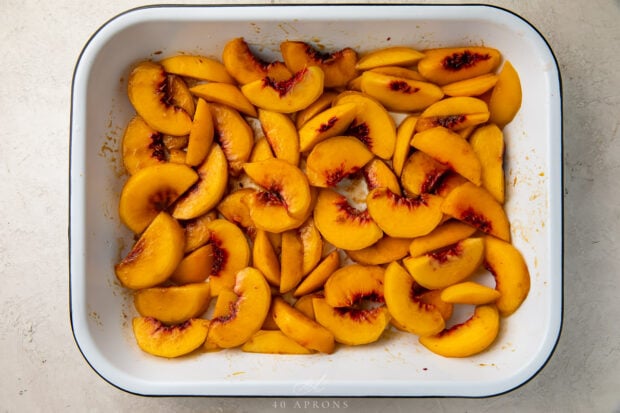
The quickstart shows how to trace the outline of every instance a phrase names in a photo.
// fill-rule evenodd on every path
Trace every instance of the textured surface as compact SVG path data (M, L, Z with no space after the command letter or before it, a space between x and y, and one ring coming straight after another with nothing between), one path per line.
M562 74L564 105L565 282L563 331L555 353L544 369L528 383L507 394L487 399L321 399L145 398L121 392L98 377L83 359L72 338L68 307L67 213L68 197L68 137L71 75L81 49L93 31L118 13L142 4L136 1L88 2L61 0L48 4L44 2L3 0L0 16L0 46L5 77L0 86L0 201L3 216L0 228L0 267L4 284L1 290L0 353L0 407L2 411L113 411L186 412L350 411L355 412L398 411L485 411L620 412L620 331L616 323L620 313L618 295L620 263L615 254L620 250L620 193L614 189L620 166L620 78L617 73L620 58L613 49L620 41L620 2L595 0L496 2L492 4L509 8L531 22L547 38L558 60Z

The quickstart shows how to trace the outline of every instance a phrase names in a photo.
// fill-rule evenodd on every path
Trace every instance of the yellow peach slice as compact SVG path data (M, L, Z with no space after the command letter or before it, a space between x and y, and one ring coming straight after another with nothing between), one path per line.
M135 317L132 321L132 327L137 344L145 352L159 357L174 358L188 354L200 347L205 341L209 327L209 321L200 319L191 319L181 324L166 326L159 321L151 317Z
M245 352L275 354L312 354L312 351L302 346L279 330L259 330L242 345L241 350Z
M172 75L168 75L168 86L172 104L183 109L192 117L195 115L196 104L187 84L180 76Z
M438 126L415 134L411 142L412 146L430 156L439 162L448 165L450 169L461 175L477 185L481 185L481 166L480 161L468 142L456 133L442 126Z
M195 283L182 286L156 287L144 289L137 291L134 295L134 305L139 314L144 317L152 317L166 324L177 324L182 323L192 318L200 317L207 309L211 298L209 283Z
M164 59L159 62L163 67L167 73L174 74L195 79L234 84L234 79L230 76L225 67L221 62L204 56L194 55L176 55Z
M169 95L167 78L162 66L152 62L143 62L134 68L129 75L127 91L130 102L136 111L144 120L147 124L157 131L166 134L181 136L189 133L192 122L190 115L180 107L169 104Z
M370 216L388 236L403 238L411 238L428 234L440 223L443 215L441 210L442 198L431 194L423 194L410 198L397 195L386 188L376 188L367 195L367 205Z
M283 62L276 61L269 63L265 62L254 54L245 40L241 37L228 41L224 47L222 54L222 61L228 72L239 84L244 84L267 77L273 78L277 80L284 80L291 77L291 73Z
M500 324L498 310L494 305L482 305L476 307L474 314L465 322L454 326L435 335L420 337L419 342L425 347L434 353L446 357L468 357L479 353L487 349L495 340L499 332L499 326Z
M214 257L213 250L213 245L209 244L198 248L186 255L179 264L169 279L179 285L194 283L199 283L205 281L208 277L213 264Z
M403 78L412 80L423 81L427 80L422 76L415 70L409 68L397 66L383 66L370 69L370 71L381 74Z
M346 197L330 189L324 189L319 192L316 206L314 210L314 216L315 224L325 240L338 248L349 250L357 250L368 247L373 244L382 237L383 233L379 226L373 221L367 210L359 210L350 205Z
M205 245L210 240L211 233L207 226L207 223L217 218L216 212L213 211L191 220L181 222L185 232L185 248L184 253L188 253L195 250L200 247Z
M413 258L435 250L446 247L471 236L476 232L476 228L456 220L450 220L435 228L432 232L424 236L414 238L409 245L409 253Z
M334 336L330 331L291 306L280 297L273 297L274 318L276 323L282 332L301 345L309 349L329 354L333 353L335 346Z
M480 238L468 238L443 249L427 253L421 256L415 257L409 257L403 260L403 263L418 285L428 289L440 289L462 281L469 277L473 272L479 268L483 261L484 253L484 241Z
M442 206L442 211L446 214L470 225L485 233L492 235L509 242L511 237L510 230L510 223L505 211L500 203L485 189L467 182L452 190L446 197Z
M253 105L263 109L284 113L291 113L296 112L305 108L320 97L323 92L324 80L324 75L322 70L316 66L311 66L302 69L294 73L291 78L281 81L277 81L268 77L245 84L241 88L242 93L246 96Z
M504 140L502 131L495 124L489 124L477 128L470 137L469 141L472 148L477 155L481 163L481 179L482 185L499 203L503 204L505 199L505 179L503 166L504 152Z
M295 118L295 126L299 129L309 120L313 118L331 106L334 99L337 95L336 91L325 90L321 96L306 108L296 113Z
M357 112L357 107L352 103L348 104L342 104L334 106L319 113L315 116L304 123L299 130L299 150L303 152L311 150L316 144L329 138L341 135L345 132L355 117Z
M122 285L131 289L140 289L155 286L167 280L181 261L183 257L184 243L184 234L183 229L177 221L165 212L160 212L142 234L125 257L115 267L115 273Z
M436 84L443 85L483 75L494 71L499 64L501 56L499 52L495 49L487 47L459 47L455 48L441 48L425 50L425 57L419 61L417 67L420 74Z
M450 192L459 186L469 181L465 178L457 173L450 171L445 175L444 175L438 184L435 189L435 193L440 196L445 198Z
M324 298L313 298L313 306L315 315L317 322L331 332L337 342L352 346L373 343L379 339L389 324L390 316L387 307L383 306L370 309L360 309L347 307L335 308L329 305Z
M441 296L441 300L449 303L477 305L488 304L494 302L501 296L500 292L490 287L471 281L466 281L449 286L442 290Z
M299 236L298 235L296 230L289 230L282 233L281 260L281 271L280 286L279 290L281 294L290 291L298 285L303 276L302 270L303 252L303 245Z
M346 251L347 255L354 261L360 264L371 265L377 265L386 264L401 259L407 255L412 240L409 238L396 238L385 235L374 244L361 250L353 251Z
M439 162L422 151L416 151L408 157L402 169L401 178L401 183L406 193L413 196L425 193L434 193L437 186L439 186L443 178L449 170L448 166Z
M274 158L275 156L273 153L271 146L266 138L262 137L255 141L253 149L248 162L259 162L265 160Z
M480 76L447 84L442 87L444 94L448 96L477 96L483 94L494 87L498 80L498 76L492 73L488 73Z
M234 278L234 292L238 297L225 316L212 318L208 335L209 339L222 348L232 348L243 344L260 329L267 315L271 302L271 293L270 288L262 273L254 268L248 267L239 271Z
M383 66L411 66L415 64L425 56L424 54L412 48L404 46L393 46L380 49L374 50L362 56L357 63L356 68L359 70L367 70Z
M253 266L262 272L265 277L270 284L276 286L280 286L280 264L278 258L266 232L259 229L256 233L253 244L252 256L253 258Z
M431 105L420 114L416 127L418 132L438 126L442 126L451 130L457 131L484 123L489 119L489 112L487 104L483 100L472 97L449 97Z
M363 167L363 173L366 184L369 191L378 188L387 188L395 194L400 195L401 193L400 185L398 179L389 166L387 166L385 162L377 158L375 158Z
M417 121L417 116L409 115L401 121L397 129L395 144L392 160L392 168L395 174L400 177L406 160L409 156L411 140L415 132L415 128Z
M185 162L191 166L198 166L203 162L210 150L214 137L214 127L213 120L209 106L205 100L200 98L196 106L196 111L193 120L192 127L190 131L187 147L187 152Z
M350 264L339 269L332 273L325 283L324 288L324 296L327 303L333 307L351 307L360 304L362 300L368 300L382 303L384 294L384 269L379 266L369 266L357 264Z
M427 290L416 296L417 299L424 304L434 306L440 313L444 321L448 321L451 317L453 313L454 305L441 300L441 294L443 290Z
M122 145L122 151L123 163L127 172L131 175L135 173L139 170L147 166L162 164L167 162L168 158L168 150L164 143L163 135L152 128L138 115L131 119L126 128L123 136Z
M294 304L294 308L299 311L312 320L315 320L312 299L316 297L322 297L321 293L310 293L300 297L296 300Z
M237 110L242 113L251 117L257 117L256 109L245 96L236 85L226 83L210 82L197 85L191 88L190 89L191 93L200 98L202 98L209 102L214 102L226 105Z
M494 276L496 284L495 289L501 294L496 303L498 310L503 317L507 317L516 311L521 305L529 293L530 287L530 274L526 263L520 252L510 243L488 236L484 237L485 245L485 260L484 265Z
M296 289L293 294L296 297L304 296L321 288L322 288L325 282L332 274L335 271L339 268L340 262L338 251L333 251L325 257L303 280Z
M443 330L445 326L445 322L439 310L434 306L423 303L414 293L414 281L407 271L395 261L388 265L385 271L385 284L384 288L385 300L386 305L391 315L401 329L420 336L432 335L438 333Z
M287 67L293 72L297 72L306 67L313 66L319 66L325 75L325 87L343 87L353 78L358 74L355 67L357 60L357 55L356 51L350 48L345 48L341 50L329 53L319 51L309 44L301 41L285 41L280 44L280 51Z
M250 188L242 188L230 193L223 198L216 207L218 212L229 221L244 229L247 234L252 238L254 235L256 230L247 206L243 201L244 197L254 192L254 190Z
M199 177L198 181L183 194L178 198L173 207L172 214L175 218L187 220L200 216L209 211L217 205L223 196L226 190L228 181L228 164L224 153L218 144L212 144L204 162L196 169Z
M490 122L494 123L503 129L509 123L510 123L520 108L522 101L522 93L520 79L517 72L509 61L506 61L499 74L497 83L493 89L489 100L490 116Z
M423 110L443 97L443 93L439 87L431 83L393 76L381 74L376 72L367 71L362 74L361 81L361 91L373 97L383 104L389 110L399 112L415 112Z
M357 172L365 166L374 156L361 141L351 136L336 136L323 141L317 144L308 155L306 165L306 174L311 185L324 188L336 186L341 180Z
M238 176L241 171L243 164L248 161L251 153L254 142L254 135L253 131L247 122L238 111L228 106L212 102L209 106L213 117L215 130L215 139L221 146L228 161L229 167L229 173L233 176Z
M302 267L302 274L306 275L314 269L321 259L323 251L323 240L319 231L314 223L313 218L309 218L297 231L302 243L303 250Z
M300 156L299 139L298 133L294 123L289 116L278 112L268 111L263 109L259 109L258 116L263 132L276 158L284 160L296 166L298 165Z
M280 196L274 192L251 189L247 195L243 196L242 201L246 206L249 212L251 220L256 228L272 233L279 234L287 230L298 228L302 225L305 219L299 219L291 217L288 213L287 208Z

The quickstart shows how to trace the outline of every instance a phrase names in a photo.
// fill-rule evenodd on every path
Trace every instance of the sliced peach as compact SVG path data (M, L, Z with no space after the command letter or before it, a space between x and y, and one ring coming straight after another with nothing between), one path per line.
M381 66L369 70L376 73L408 79L412 80L423 81L427 80L422 76L415 70L409 68L397 66Z
M422 151L416 151L408 157L402 169L401 178L401 184L408 195L417 195L425 193L434 193L437 186L441 183L442 179L449 170L448 166L436 160Z
M299 236L298 235L296 230L289 230L282 233L281 260L281 266L280 293L285 293L291 290L297 286L301 280L303 275L302 260L303 262L303 245Z
M303 280L296 289L293 294L296 297L304 296L321 288L322 288L325 282L332 274L335 271L339 268L340 262L338 251L333 251L325 257Z
M262 230L257 230L256 235L254 239L252 257L253 255L253 266L262 272L265 277L270 284L276 286L280 286L280 264L278 258L266 232Z
M254 135L253 131L245 119L240 115L238 111L228 106L216 103L211 103L210 107L214 122L215 132L215 139L221 146L228 161L229 167L229 171L232 176L238 176L241 171L243 164L248 161L251 153L254 142Z
M276 323L275 324L275 320L273 317L273 299L268 312L268 313L261 327L261 330L269 330L273 331L280 330ZM276 291L278 290L276 290L272 288L272 296Z
M323 92L324 80L324 75L322 70L316 66L311 66L302 69L294 73L289 79L278 81L268 77L248 83L242 86L241 90L253 105L263 109L284 113L292 113L304 109L320 97Z
M369 246L373 244L382 237L383 232L380 228L372 219L367 210L359 210L350 205L346 197L330 189L323 189L319 193L314 213L315 224L321 233L324 239L338 248L349 250L358 250Z
M384 66L411 66L417 63L421 59L425 57L424 54L412 48L404 46L393 46L374 50L362 56L357 63L356 68L359 70L367 70Z
M314 269L321 259L323 251L323 240L319 231L314 223L313 218L309 218L297 231L302 243L303 250L302 267L302 274L306 275Z
M376 157L363 167L363 174L369 191L379 187L387 188L397 195L401 194L400 185L398 179L390 167L386 165L386 163Z
M299 129L299 150L303 152L311 150L316 144L329 138L341 135L345 132L355 117L358 109L354 103L337 105L323 111L305 122Z
M209 321L201 319L191 319L181 324L167 326L154 318L150 317L135 317L132 321L132 325L135 338L138 345L143 351L156 356L169 358L173 358L188 354L200 347L205 341L209 327Z
M217 214L213 211L193 219L181 222L185 232L185 249L184 251L186 254L197 249L198 248L205 245L210 240L211 233L207 226L207 223L217 218Z
M495 289L501 294L496 303L498 310L503 317L507 317L516 311L521 305L529 293L530 287L530 274L526 263L520 252L510 243L488 236L484 237L485 245L485 267L493 274L496 284Z
M210 150L214 137L214 127L212 115L207 102L203 99L198 99L196 110L190 132L187 146L186 163L191 166L198 166L203 162Z
M450 192L459 186L469 181L465 178L457 173L450 171L446 174L445 174L437 185L435 189L435 193L440 196L445 198Z
M409 245L409 253L412 257L416 257L426 253L446 247L471 236L476 232L476 228L462 222L455 220L450 220L435 228L432 232L424 236L414 238Z
M218 144L212 144L204 162L196 169L199 177L198 181L183 194L178 198L173 207L172 214L176 219L191 219L200 216L214 208L219 202L223 196L226 190L228 181L228 164L224 153Z
M237 272L234 281L234 293L239 297L230 308L226 315L212 318L208 336L218 347L226 348L236 347L244 343L260 329L268 313L271 301L271 293L269 285L260 271L251 267L247 267Z
M423 292L416 296L417 299L424 304L434 306L440 313L444 321L448 321L451 317L453 313L454 305L441 300L441 294L443 290L428 290Z
M373 97L383 104L389 110L399 112L416 112L424 109L443 98L443 93L439 87L431 83L422 81L418 81L405 78L381 74L376 72L367 71L362 74L361 81L361 91Z
M466 281L460 283L454 284L443 289L441 295L442 300L449 303L477 305L488 304L494 302L501 296L500 292L490 287L471 281Z
M504 161L504 140L502 131L495 124L490 124L479 127L472 135L469 140L470 144L480 160L482 169L481 174L481 179L482 185L499 203L503 204L505 199L505 180L503 167Z
M476 228L481 231L509 242L511 237L510 230L510 223L505 211L500 203L485 189L468 182L459 186L450 192L446 197L442 206L442 211L446 214L464 222Z
M410 150L410 142L415 132L415 128L417 121L417 116L409 115L401 121L397 130L394 150L392 160L392 168L395 174L400 177L406 160L409 156Z
M415 282L409 274L401 265L394 261L388 265L385 271L385 283L384 292L386 305L391 315L401 329L420 336L433 335L443 330L445 326L445 322L439 310L433 305L424 304L414 293Z
M489 102L490 113L490 121L503 129L507 124L511 122L521 106L522 100L522 93L520 80L517 72L509 61L506 61L499 74L497 83L493 89L491 95Z
M150 224L132 247L130 251L115 267L115 273L122 285L131 289L140 289L155 286L167 280L181 261L183 257L184 243L185 243L183 229L177 221L165 212L160 212Z
M420 337L419 340L421 344L434 353L438 354L445 357L468 357L479 353L487 349L495 340L499 332L499 315L496 307L492 304L477 306L472 317L463 323L454 326L435 335Z
M373 155L362 142L351 136L336 136L323 141L317 144L312 150L308 156L306 164L306 174L311 185L324 188L336 186L341 180L361 170L373 157Z
M438 225L442 218L441 205L443 201L441 197L430 194L422 194L411 198L400 196L385 188L376 188L367 195L367 205L370 216L388 236L403 238L411 238L428 234Z
M192 318L200 317L207 309L211 298L209 283L195 283L182 286L159 287L155 287L139 290L134 295L134 306L141 316L146 317L152 317L166 324L177 324L182 323Z
M171 151L174 150L183 150L187 149L188 144L189 140L189 135L179 136L163 135L163 143L167 149Z
M209 244L200 247L191 252L184 257L171 276L170 280L177 284L181 284L199 283L205 281L209 276L213 263L214 258L213 249L213 245Z
M418 285L428 289L440 289L462 281L469 277L482 264L484 255L484 241L480 238L468 238L443 249L427 253L421 256L415 257L409 257L403 260L403 263Z
M264 230L270 233L279 234L287 230L298 228L304 223L304 219L299 219L291 217L288 213L286 205L278 194L274 192L250 189L248 193L242 198L242 202L246 205L255 228Z
M269 159L275 158L271 146L266 138L263 137L256 140L249 159L249 162L258 162Z
M411 142L412 146L430 156L439 162L447 165L452 170L458 173L472 182L477 185L481 185L481 166L480 161L468 142L456 133L442 126L438 126L415 134Z
M337 92L330 90L325 90L321 96L306 108L296 113L295 118L295 126L299 129L309 120L313 118L320 113L329 108L332 104L333 99L337 96Z
M195 115L196 104L187 84L182 77L174 75L168 75L168 86L172 104L184 110L192 117Z
M171 163L178 164L187 164L186 159L186 151L179 149L173 149L169 151L168 161Z
M485 123L489 118L489 110L487 105L483 100L472 97L449 97L433 104L426 108L420 115L415 128L418 132L438 126L442 126L451 130L457 131L481 124Z
M158 132L178 136L189 134L192 122L191 116L184 110L170 103L170 94L166 74L162 66L152 62L143 62L134 68L129 75L128 84L128 97L133 107L146 123Z
M195 79L205 80L213 82L220 82L234 84L234 79L230 76L225 67L221 62L204 56L194 55L175 55L161 60L160 63L167 73L188 77Z
M356 51L350 48L345 48L341 50L329 53L320 52L311 45L307 43L298 41L285 41L280 44L280 50L287 67L293 72L297 72L309 66L318 66L325 74L325 87L343 87L353 78L357 75L356 67L357 57Z
M324 288L324 294L326 302L333 307L351 307L358 304L363 300L367 299L371 301L382 302L384 294L384 269L379 266L369 266L357 264L350 264L339 269L332 273L325 283Z
M384 264L401 259L407 255L412 240L409 238L396 238L385 235L374 244L361 250L353 251L346 251L347 255L354 261L361 264L370 265L379 265Z
M322 297L321 293L311 293L303 295L296 300L294 304L294 308L299 311L312 320L315 320L312 299L316 297Z
M252 238L256 230L247 206L243 201L244 197L254 192L254 190L250 188L242 188L230 193L221 200L217 206L217 210L224 218L242 228Z
M152 128L139 116L135 116L128 124L123 135L122 146L122 154L124 167L130 175L147 166L162 164L167 162L168 156L168 151L163 140L163 135Z
M372 343L379 339L389 324L390 316L387 307L383 306L377 307L370 309L361 309L349 307L334 308L328 304L324 298L313 298L313 306L315 315L317 322L331 332L337 342L349 345L360 345Z
M255 108L236 85L226 83L210 82L208 83L203 83L190 88L191 93L200 98L202 98L209 102L214 102L226 105L237 110L242 113L251 117L257 117L257 112Z
M483 94L494 87L498 80L498 76L492 73L488 73L480 76L447 84L442 87L444 94L448 96L477 96Z
M274 318L281 331L296 342L309 349L329 354L333 353L335 346L334 336L330 331L291 306L280 297L274 297L273 301L274 311Z
M300 153L299 142L299 138L297 130L293 122L290 117L282 113L259 109L258 116L263 132L276 158L284 160L296 166L299 164Z
M230 74L239 84L244 84L267 77L273 78L277 80L284 80L291 77L291 73L283 62L276 61L269 63L265 62L254 54L247 43L241 36L228 41L224 47L222 55L222 61L227 70Z
M244 343L241 348L243 352L275 354L311 354L312 351L299 344L279 330L259 330Z
M499 64L501 56L499 52L495 49L487 47L459 47L455 48L441 48L425 50L425 57L419 61L417 67L420 74L436 84L443 85L483 75L494 71Z

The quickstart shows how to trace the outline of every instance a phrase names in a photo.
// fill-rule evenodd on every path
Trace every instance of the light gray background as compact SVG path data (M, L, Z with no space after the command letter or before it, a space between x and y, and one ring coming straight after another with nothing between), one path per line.
M0 267L2 273L0 327L0 411L15 412L36 411L233 412L311 411L390 412L440 411L445 412L620 412L620 289L619 234L620 230L620 128L620 53L620 2L616 0L497 1L492 4L508 8L526 18L546 37L558 59L562 75L564 110L564 160L565 228L564 319L562 335L554 355L542 372L523 386L507 394L487 399L317 399L147 398L127 394L111 386L94 373L81 356L71 334L68 307L68 252L67 229L68 193L68 148L71 75L80 51L94 30L118 13L146 3L129 0L96 1L58 0L47 2L32 0L0 0L0 49L2 78L0 85Z

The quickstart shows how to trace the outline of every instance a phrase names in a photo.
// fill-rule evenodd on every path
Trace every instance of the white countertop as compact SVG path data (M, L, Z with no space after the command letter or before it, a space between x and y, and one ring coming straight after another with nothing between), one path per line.
M564 316L562 334L554 354L543 370L530 381L510 393L485 399L425 398L421 399L183 398L148 398L125 393L101 379L84 360L73 340L69 318L68 275L68 173L70 93L73 69L82 48L93 32L114 15L145 3L128 0L101 2L62 0L50 2L3 0L0 16L0 35L4 78L0 87L0 199L3 216L0 231L0 251L3 286L1 290L0 353L0 410L10 412L52 411L247 412L296 411L406 412L419 411L620 412L620 330L617 323L620 316L620 262L616 255L620 249L620 191L616 190L620 163L620 56L617 50L620 40L620 2L601 0L504 1L484 2L511 9L534 25L548 41L558 60L562 76L564 119L565 268L564 275Z

